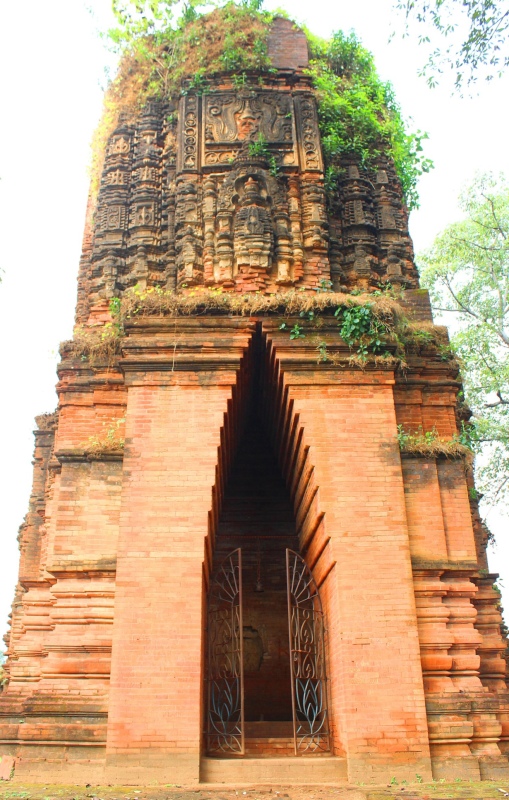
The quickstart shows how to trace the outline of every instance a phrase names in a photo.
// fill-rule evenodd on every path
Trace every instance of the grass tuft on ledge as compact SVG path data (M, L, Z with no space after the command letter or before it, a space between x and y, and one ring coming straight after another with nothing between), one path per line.
M473 453L468 443L468 433L464 429L460 434L455 434L450 438L440 436L434 427L431 431L423 431L422 427L413 432L405 430L403 425L398 425L398 442L401 453L414 457L431 458L466 459L473 460Z
M344 357L334 353L335 342L330 331L321 331L325 321L337 322L339 342L346 343L351 351L349 366L363 368L368 364L385 368L392 366L404 371L408 366L408 354L437 354L440 360L452 363L453 357L449 347L446 329L428 322L414 322L409 320L400 295L390 290L353 294L323 290L310 291L294 290L266 295L254 292L242 294L198 287L179 292L156 287L145 289L135 286L125 292L123 298L113 298L110 302L111 321L103 325L77 328L73 340L62 343L60 351L63 358L79 359L88 366L112 364L120 354L127 327L131 328L144 317L251 317L279 317L279 330L287 332L291 340L307 338L316 345L318 362L346 366Z
M80 327L75 329L73 339L61 343L59 351L62 358L77 358L91 366L101 362L111 362L114 357L120 354L123 335L122 327L115 323L108 323L99 327Z
M155 287L143 291L135 287L126 292L121 302L121 313L124 320L128 320L137 315L189 316L222 314L234 316L255 316L278 315L295 316L312 311L333 314L338 307L349 307L367 305L371 307L374 315L388 324L403 316L405 311L396 300L386 293L381 293L377 296L373 293L365 293L357 295L333 292L306 292L295 290L267 295L255 293L239 294L213 289L196 288L181 294Z

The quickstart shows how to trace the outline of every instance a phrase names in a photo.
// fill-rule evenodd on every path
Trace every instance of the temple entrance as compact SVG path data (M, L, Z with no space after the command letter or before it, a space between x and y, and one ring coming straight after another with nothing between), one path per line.
M206 748L209 755L295 755L329 750L325 668L323 644L323 616L318 592L310 572L300 554L290 498L260 420L254 414L246 427L225 493L223 509L217 532L214 564L208 600L207 697Z

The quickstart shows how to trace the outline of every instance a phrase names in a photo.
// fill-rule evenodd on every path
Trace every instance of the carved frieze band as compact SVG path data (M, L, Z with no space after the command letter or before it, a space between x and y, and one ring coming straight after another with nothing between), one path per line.
M299 132L299 147L301 163L301 169L308 171L323 171L323 166L315 98L310 94L303 94L295 97L294 101L297 119L297 128Z
M181 145L178 149L178 158L177 167L178 171L187 171L194 172L199 169L199 153L198 148L199 126L200 98L198 96L189 94L181 99L179 116L180 124L180 137Z

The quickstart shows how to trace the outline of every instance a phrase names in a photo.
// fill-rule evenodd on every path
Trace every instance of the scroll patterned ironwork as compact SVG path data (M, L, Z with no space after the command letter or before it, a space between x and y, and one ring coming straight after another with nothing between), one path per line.
M292 680L292 701L295 753L298 755L330 750L330 744L327 701L327 687L324 630L324 616L317 586L307 565L301 556L288 548L286 554L289 630L290 664Z
M244 697L243 674L242 569L241 549L236 549L224 560L213 573L208 602L208 704L206 737L208 753L218 755L242 755L244 751Z

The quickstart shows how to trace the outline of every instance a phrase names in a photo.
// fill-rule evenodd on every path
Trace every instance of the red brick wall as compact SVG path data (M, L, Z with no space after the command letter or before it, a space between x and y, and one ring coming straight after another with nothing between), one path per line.
M148 751L192 755L196 772L201 740L202 616L202 562L222 424L231 390L230 384L217 385L211 380L185 382L151 374L149 384L130 385L126 418L126 446L117 569L115 614L108 733L108 751L111 755L140 753Z
M373 779L390 768L402 776L415 777L415 773L430 775L429 749L402 474L396 436L392 373L371 375L357 372L314 370L305 352L294 356L294 364L285 337L266 325L277 356L281 344L280 368L284 383L279 390L279 398L290 397L309 449L307 458L292 473L302 475L303 491L295 492L296 506L302 505L309 479L319 486L315 504L325 516L319 534L330 538L327 557L336 563L326 592L330 651L330 671L335 676L332 688L334 726L339 726L352 780ZM281 416L274 412L274 427L286 431Z

